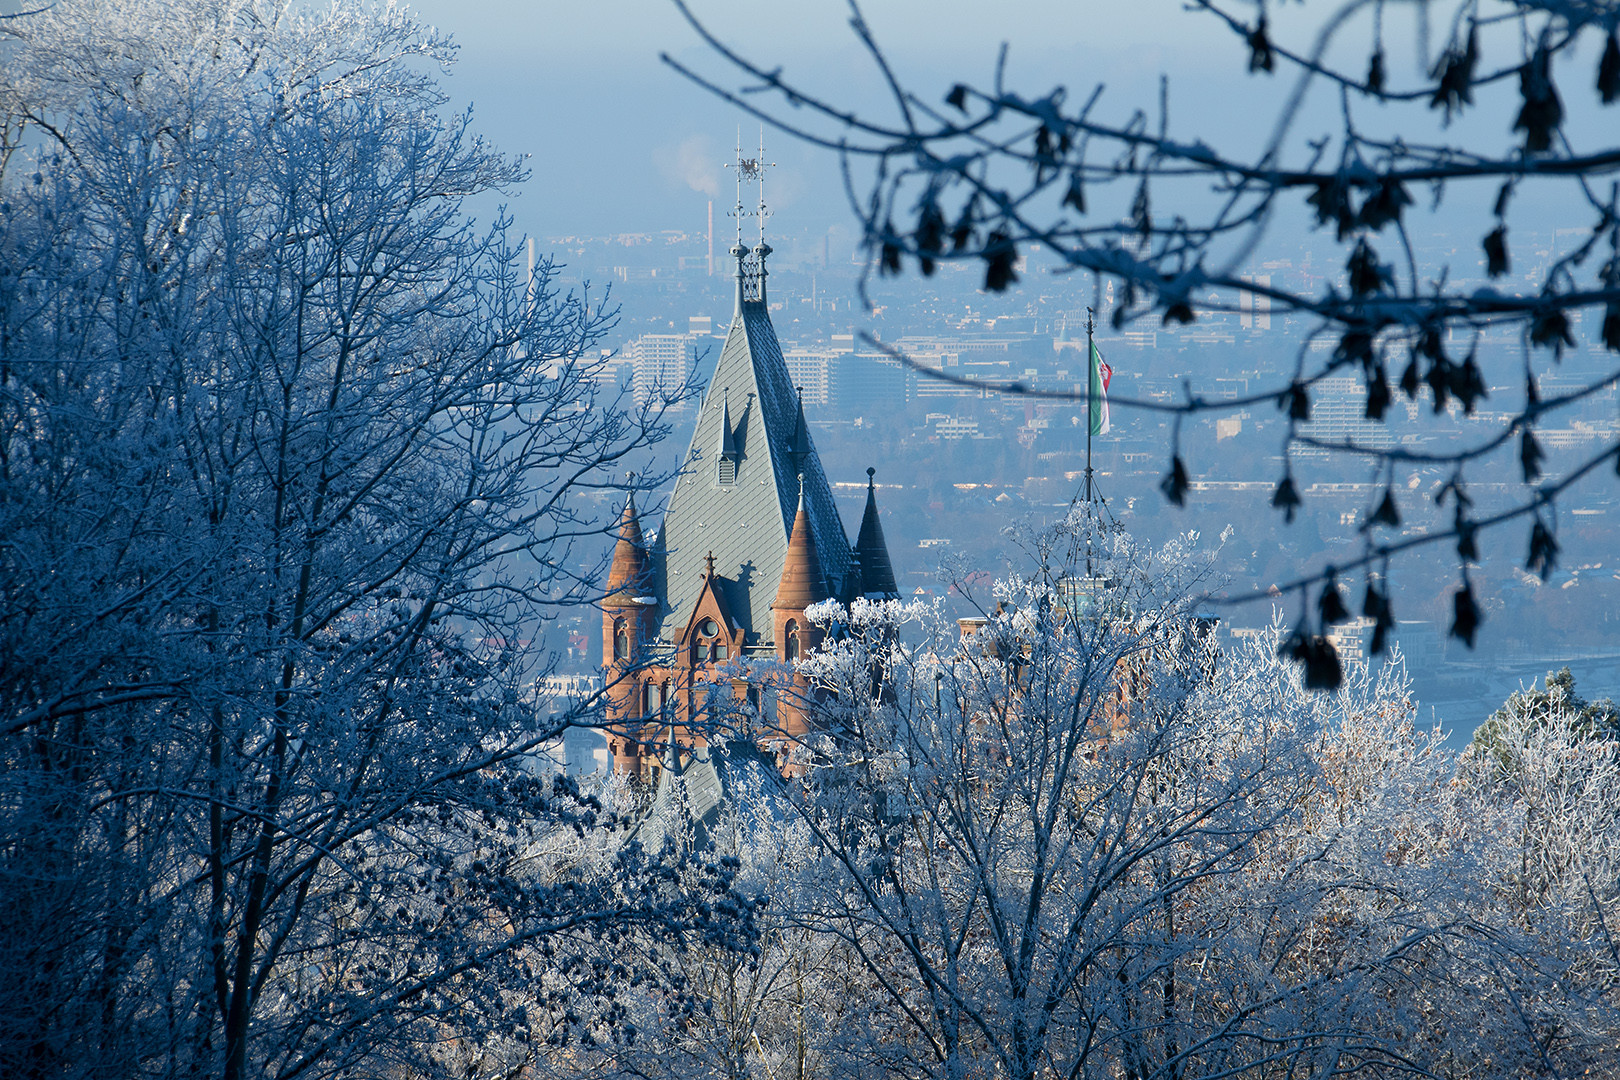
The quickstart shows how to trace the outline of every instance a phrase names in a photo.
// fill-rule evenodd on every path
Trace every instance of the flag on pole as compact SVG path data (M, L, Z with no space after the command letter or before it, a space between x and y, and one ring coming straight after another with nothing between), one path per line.
M1103 360L1093 341L1090 345L1088 409L1089 432L1093 435L1106 434L1110 429L1110 418L1107 393L1113 371Z

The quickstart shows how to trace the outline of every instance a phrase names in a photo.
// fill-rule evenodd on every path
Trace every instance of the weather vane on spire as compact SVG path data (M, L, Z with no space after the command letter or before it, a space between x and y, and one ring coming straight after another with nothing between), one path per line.
M736 170L737 196L732 214L737 220L737 234L732 253L738 260L739 300L764 301L764 259L772 250L765 240L765 220L770 214L764 195L764 171L776 165L764 159L763 128L760 133L760 149L757 157L751 158L744 157L739 126L735 161L724 166ZM751 214L759 219L759 240L751 254L744 244L742 234L742 219ZM759 198L756 210L746 210L743 198L743 184L746 179L758 184Z
M758 216L760 225L760 242L764 243L764 221L770 214L764 196L764 186L765 170L774 167L776 163L765 161L763 142L763 129L761 128L758 156L753 158L743 157L739 127L734 162L728 163L723 167L736 169L737 201L731 214L737 219L737 243L742 244L742 218L749 216ZM743 184L745 180L758 184L759 196L757 210L747 210L743 201Z

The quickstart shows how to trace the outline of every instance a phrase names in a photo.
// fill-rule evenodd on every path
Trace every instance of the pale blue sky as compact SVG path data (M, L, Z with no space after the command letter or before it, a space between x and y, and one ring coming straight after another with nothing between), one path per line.
M682 79L657 59L661 49L737 85L666 0L424 0L411 6L427 21L452 34L463 50L447 88L457 104L474 103L479 129L508 152L530 155L534 179L511 204L520 228L540 237L702 227L709 192L716 197L717 234L724 231L723 209L731 202L723 170L741 117L736 110ZM1099 81L1108 87L1098 114L1122 123L1137 106L1156 112L1159 76L1169 76L1173 137L1204 139L1228 152L1246 152L1264 142L1295 75L1249 75L1244 43L1208 15L1188 12L1179 0L872 0L862 9L904 81L919 93L941 97L959 77L988 84L1000 42L1010 43L1009 85L1030 97L1065 83L1072 97L1085 96ZM790 78L847 106L883 109L882 85L848 27L849 8L840 0L692 0L693 8L717 34L763 65L782 65ZM850 222L834 157L776 135L768 138L777 229L813 233ZM1514 83L1507 79L1446 132L1422 103L1397 108L1356 101L1357 122L1367 132L1384 123L1419 141L1462 139L1483 149L1506 151L1516 140L1509 127L1518 103ZM1442 6L1390 3L1385 13L1383 41L1392 85L1420 84L1447 34ZM1589 88L1595 50L1559 72L1569 116L1565 129L1579 142L1606 141L1613 114L1602 112ZM1307 51L1323 19L1343 5L1324 2L1270 5L1273 37ZM1300 157L1306 139L1336 132L1341 122L1338 95L1325 87L1310 98L1290 141ZM1341 33L1339 56L1352 71L1364 65L1373 39L1370 4ZM1519 44L1511 28L1487 45L1489 60L1512 63ZM1495 192L1449 201L1447 210L1475 214ZM745 143L757 138L757 125L745 121Z
M411 5L425 20L452 34L461 47L460 61L446 85L457 103L473 102L480 130L509 152L530 154L535 177L512 206L521 226L539 236L700 226L709 187L715 189L737 130L738 114L658 62L661 49L721 73L669 0L593 0L577 3L500 0L426 0ZM890 0L865 5L866 16L898 67L920 88L943 94L962 75L988 76L1003 38L1012 45L1011 71L1029 90L1061 80L1086 90L1101 79L1124 100L1155 99L1159 71L1242 70L1242 49L1170 0L1103 3L1096 0L1008 0L993 7L973 0ZM793 0L776 3L694 0L694 8L717 32L760 61L783 64L789 74L849 101L881 101L878 83L848 27L848 7L837 0ZM781 165L773 178L772 202L785 220L813 230L846 220L834 161L780 137L769 138L770 156ZM748 124L745 140L757 139L757 125ZM721 190L716 216L730 200Z

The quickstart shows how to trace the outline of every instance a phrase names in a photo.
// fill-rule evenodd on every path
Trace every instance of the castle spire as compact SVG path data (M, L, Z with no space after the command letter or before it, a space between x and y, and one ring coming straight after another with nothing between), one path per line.
M695 465L670 491L655 553L648 553L659 603L655 640L674 645L687 630L689 617L705 587L705 552L712 547L719 567L729 568L723 590L748 648L765 648L778 630L772 613L797 512L797 476L803 472L803 505L810 529L798 528L801 541L814 538L819 586L841 596L860 585L851 575L853 529L846 533L827 477L816 453L816 436L806 421L814 400L801 401L771 320L770 305L761 301L758 241L769 237L769 222L763 236L750 230L736 241L737 307L713 367L686 458ZM738 206L756 206L755 192L744 185L758 182L762 162L738 140L737 158L726 165L737 170ZM736 409L730 409L731 391L736 395Z
M763 126L761 125L759 139L759 155L755 163L755 174L757 178L759 199L757 213L759 221L759 243L755 251L767 254L771 251L765 240L765 222L770 213L765 199L764 186L765 174L764 170L776 164L765 162L765 153L763 143Z
M885 598L898 598L899 590L885 542L875 498L875 468L869 466L867 473L869 480L866 504L855 547L860 569L862 593L867 596L877 596Z
M773 250L765 240L765 222L770 213L765 198L764 188L765 180L765 170L775 165L765 161L763 141L763 126L761 126L759 140L759 155L754 162L753 174L757 180L759 201L756 213L759 221L759 241L753 250L754 260L753 272L757 280L755 299L763 305L767 302L766 281L768 275L766 260Z

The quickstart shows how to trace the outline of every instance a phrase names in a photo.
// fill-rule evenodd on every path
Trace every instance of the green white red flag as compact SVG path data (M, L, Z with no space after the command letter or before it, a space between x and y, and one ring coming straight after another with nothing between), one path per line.
M1107 392L1112 376L1112 370L1103 360L1093 341L1090 346L1088 408L1089 432L1093 435L1106 434L1110 429L1110 416L1107 398Z

